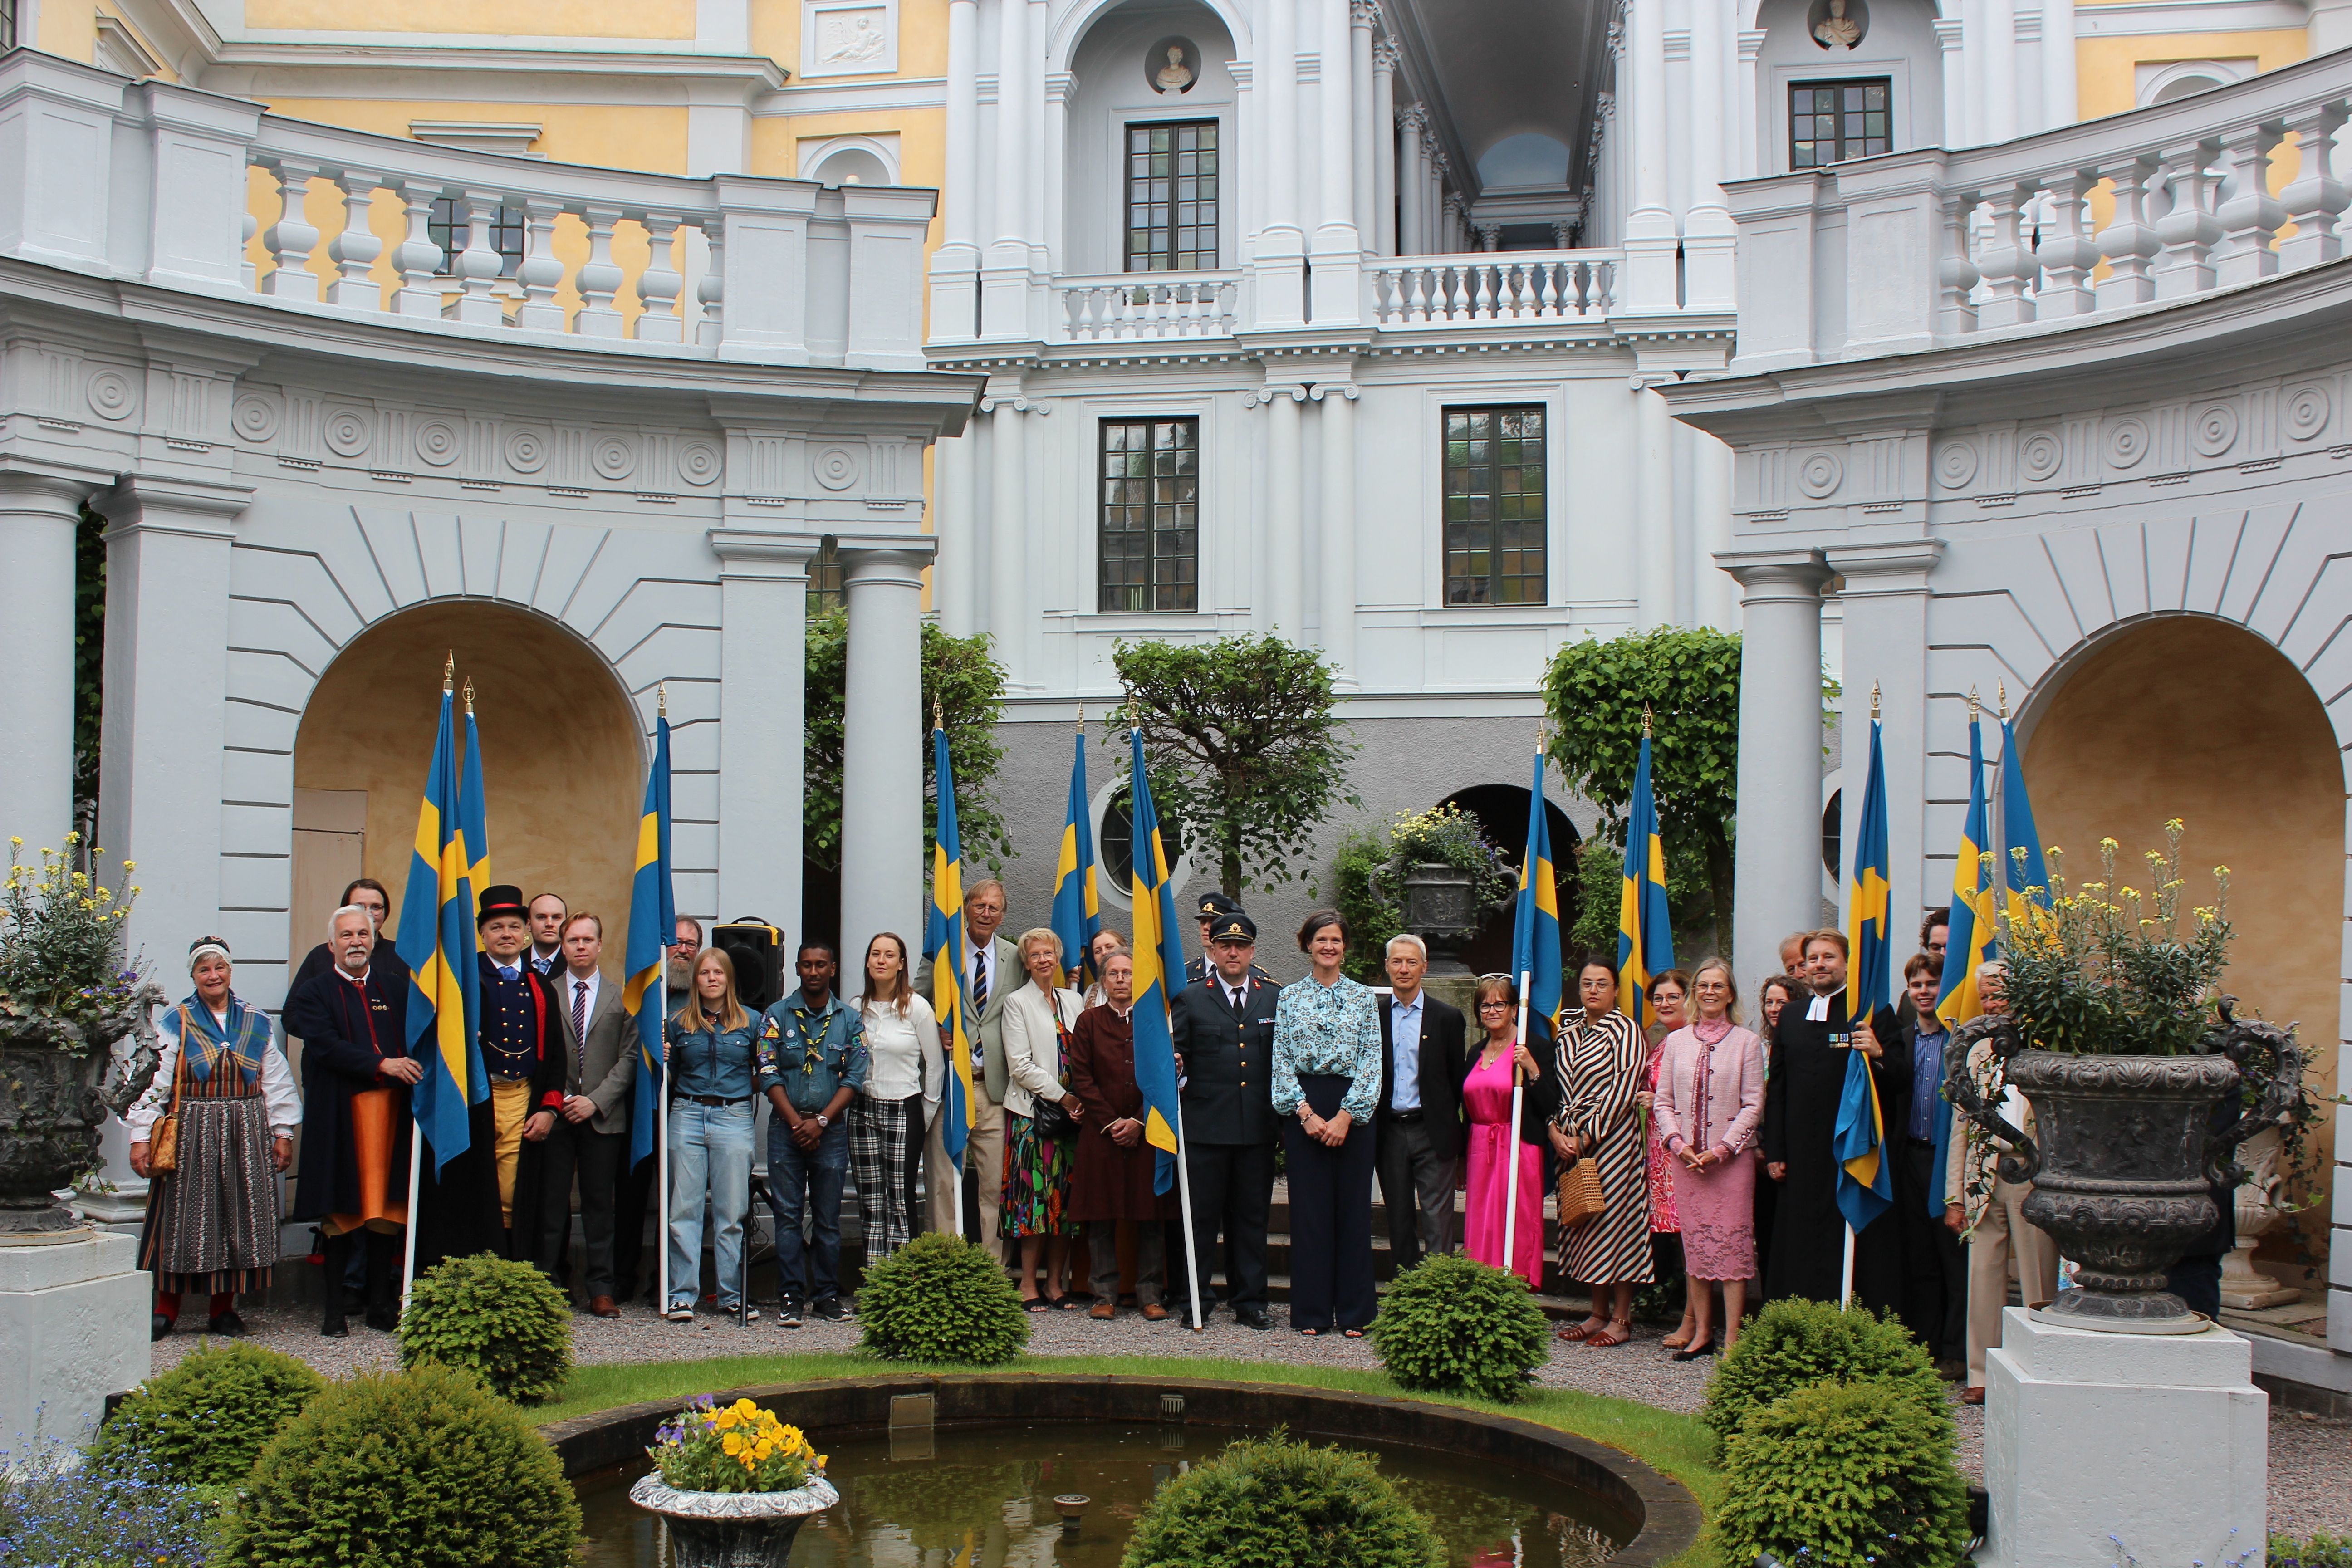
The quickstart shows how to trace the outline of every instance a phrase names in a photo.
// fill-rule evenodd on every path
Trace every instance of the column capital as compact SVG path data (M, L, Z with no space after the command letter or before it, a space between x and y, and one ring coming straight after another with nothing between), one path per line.
M1758 58L1768 34L1765 30L1741 30L1735 34L1738 58L1742 63L1752 63Z
M1943 540L1923 535L1879 542L1830 546L1822 552L1828 566L1844 580L1839 597L1849 598L1882 595L1926 593L1928 580L1944 549Z
M1383 15L1378 0L1350 0L1349 11L1351 26L1369 30L1380 26L1383 20Z
M1769 601L1809 600L1817 603L1832 573L1820 550L1810 546L1785 547L1716 552L1713 558L1717 567L1735 578L1743 586L1743 605Z
M0 453L0 498L37 502L46 500L62 511L76 511L84 501L113 481L114 472L74 462L28 457L19 452Z
M194 537L227 540L234 537L234 522L249 503L256 489L254 485L133 473L90 498L91 508L109 520L109 538L132 531L177 533Z
M1373 47L1373 68L1376 73L1392 73L1398 66L1401 57L1399 48L1393 40L1384 35L1375 39Z
M807 532L773 532L719 528L707 531L707 541L722 563L721 581L740 579L806 581L809 561L821 550L824 534Z
M1959 17L1937 18L1931 22L1931 28L1940 49L1947 53L1956 52L1963 47L1964 21Z

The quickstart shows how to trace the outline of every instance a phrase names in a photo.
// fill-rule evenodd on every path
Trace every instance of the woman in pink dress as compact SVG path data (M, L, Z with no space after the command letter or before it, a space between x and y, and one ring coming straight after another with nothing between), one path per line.
M1468 1122L1465 1250L1475 1260L1512 1269L1536 1292L1542 1285L1544 1232L1543 1205L1547 1126L1557 1105L1548 1027L1538 1019L1529 1018L1529 1045L1517 1044L1517 993L1508 977L1491 975L1480 979L1474 994L1476 1015L1483 1032L1483 1047L1465 1075L1461 1100ZM1504 1258L1507 1204L1515 1197L1517 1208L1509 1259ZM1509 1126L1515 1079L1524 1086L1518 1128Z
M1636 1102L1646 1121L1646 1175L1650 1206L1654 1272L1662 1282L1684 1272L1675 1195L1674 1163L1663 1146L1654 1109L1665 1038L1686 1024L1689 978L1681 969L1669 969L1651 977L1647 995L1655 1019L1648 1031L1650 1047ZM1663 1348L1676 1352L1691 1344L1696 1321L1688 1300L1677 1328L1661 1341Z
M1711 1352L1712 1285L1720 1284L1724 1297L1726 1351L1736 1342L1748 1279L1756 1272L1754 1222L1755 1161L1746 1156L1760 1121L1764 1098L1764 1055L1759 1037L1735 1022L1736 984L1727 965L1712 960L1699 965L1691 985L1699 1017L1665 1040L1653 1119L1664 1146L1678 1168L1674 1175L1695 1331L1675 1359L1688 1360Z

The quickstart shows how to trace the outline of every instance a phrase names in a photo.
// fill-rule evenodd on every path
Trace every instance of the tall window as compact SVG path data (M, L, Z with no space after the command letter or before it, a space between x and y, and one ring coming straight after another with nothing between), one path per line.
M1197 609L1198 420L1181 419L1159 421L1101 421L1098 605L1099 611L1192 611Z
M805 597L805 613L812 617L831 610L845 608L845 586L836 538L825 535L821 542L819 552L810 560Z
M1447 605L1546 603L1545 412L1541 406L1450 408L1445 411L1444 543Z
M455 276L455 259L467 245L469 229L467 214L454 198L444 197L434 200L428 218L428 237L443 250L441 275ZM525 215L520 208L503 206L497 209L488 237L500 258L499 278L514 278L523 256L525 242Z
M1209 121L1129 125L1126 271L1214 269L1218 265L1218 216L1217 123Z
M1891 78L1872 78L1790 85L1790 166L1792 172L1891 152Z

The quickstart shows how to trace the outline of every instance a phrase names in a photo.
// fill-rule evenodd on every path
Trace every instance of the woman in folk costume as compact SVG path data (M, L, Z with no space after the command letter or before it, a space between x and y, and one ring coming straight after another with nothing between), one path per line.
M266 1288L278 1255L279 1209L276 1176L291 1163L293 1131L300 1117L300 1100L268 1016L233 994L231 951L222 938L204 937L192 945L188 958L195 992L158 1020L163 1049L152 1084L127 1116L133 1173L152 1178L139 1260L155 1278L157 1291L151 1327L154 1339L173 1331L186 1289L208 1294L210 1332L242 1335L247 1328L234 1309L236 1294ZM157 1169L159 1122L166 1129L163 1169Z
M1614 966L1596 953L1580 968L1578 983L1582 1013L1563 1015L1556 1057L1560 1101L1549 1138L1562 1161L1594 1160L1606 1207L1561 1233L1561 1273L1590 1287L1593 1307L1587 1320L1559 1331L1558 1338L1607 1349L1630 1340L1634 1288L1654 1280L1644 1136L1635 1105L1648 1053L1639 1025L1617 1009L1620 982Z

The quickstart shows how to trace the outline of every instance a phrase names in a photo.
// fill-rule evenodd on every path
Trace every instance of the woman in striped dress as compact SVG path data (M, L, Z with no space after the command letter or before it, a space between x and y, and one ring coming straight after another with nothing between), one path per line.
M231 993L231 954L224 940L205 936L191 946L189 963L196 991L158 1020L163 1050L152 1084L126 1117L133 1173L150 1176L154 1127L165 1115L177 1115L173 1169L153 1174L139 1261L156 1279L152 1333L158 1340L173 1329L184 1290L208 1295L210 1332L242 1335L247 1328L234 1309L236 1294L266 1289L278 1254L279 1210L277 1174L291 1163L293 1127L301 1120L299 1096L268 1017Z
M1591 1156L1597 1164L1606 1207L1561 1235L1561 1273L1589 1287L1593 1303L1588 1320L1559 1331L1560 1339L1604 1348L1624 1344L1630 1339L1633 1289L1654 1280L1644 1142L1635 1104L1648 1052L1639 1025L1617 1010L1619 979L1613 967L1598 954L1585 961L1577 978L1583 1013L1564 1015L1557 1049L1557 1069L1561 1101L1550 1136L1555 1150L1565 1162Z

